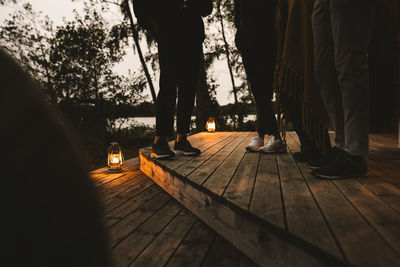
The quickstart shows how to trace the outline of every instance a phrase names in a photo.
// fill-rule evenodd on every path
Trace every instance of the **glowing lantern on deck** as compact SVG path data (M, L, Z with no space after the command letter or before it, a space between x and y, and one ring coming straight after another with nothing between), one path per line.
M108 164L109 172L119 172L121 171L121 167L123 163L124 158L123 157L122 150L118 143L113 142L108 149Z
M215 120L211 117L210 117L207 122L206 125L206 129L207 129L209 133L211 133L215 132L216 128Z

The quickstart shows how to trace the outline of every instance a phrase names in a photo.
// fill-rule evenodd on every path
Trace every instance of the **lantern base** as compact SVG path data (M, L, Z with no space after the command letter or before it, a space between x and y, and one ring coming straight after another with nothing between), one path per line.
M110 173L117 173L122 171L122 168L109 168L108 171Z

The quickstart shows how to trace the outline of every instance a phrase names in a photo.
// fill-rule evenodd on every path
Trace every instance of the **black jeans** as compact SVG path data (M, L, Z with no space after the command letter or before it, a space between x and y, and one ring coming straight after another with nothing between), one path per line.
M258 49L243 47L241 51L243 61L251 91L255 101L258 117L258 133L262 135L265 134L274 135L278 135L278 129L275 114L273 110L271 101L273 93L273 79L274 59L275 53L271 48L271 50L263 48Z
M195 91L197 83L202 53L202 43L200 39L186 36L182 34L177 34L171 31L160 35L157 39L158 43L158 53L160 69L160 78L159 82L160 88L157 98L156 109L156 136L172 136L173 130L177 91L178 88L177 120L177 133L184 134L188 133L190 129L191 115L193 111L195 96Z
M278 134L278 129L276 120L271 101L273 93L273 81L276 58L277 42L276 34L274 28L276 1L268 1L260 0L256 1L238 0L235 1L237 34L236 35L236 45L241 53L250 88L255 101L258 115L258 134L265 134L274 135Z

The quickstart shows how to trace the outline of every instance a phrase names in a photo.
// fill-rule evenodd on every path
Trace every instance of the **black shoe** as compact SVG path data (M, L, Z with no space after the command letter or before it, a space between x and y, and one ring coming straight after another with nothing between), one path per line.
M365 176L367 172L367 165L364 156L352 156L345 152L343 152L332 161L328 164L320 168L315 169L311 172L315 177L323 179L334 179L355 178Z
M309 161L308 164L311 169L314 169L322 167L327 165L331 162L337 157L344 153L344 151L343 150L336 147L333 147L327 154L323 155L316 159Z
M187 139L188 138L184 135L182 135L182 136L178 142L176 141L175 140L174 150L176 154L191 155L197 155L201 153L202 152L198 149L193 147Z
M168 144L168 143L164 137L160 137L157 143L153 143L151 157L154 157L158 159L166 158L170 158L175 156L175 154L170 148Z
M310 146L305 146L303 147L302 147L300 152L297 152L293 153L293 158L298 162L308 162L312 160L314 160L320 157L321 155L319 151L315 148Z

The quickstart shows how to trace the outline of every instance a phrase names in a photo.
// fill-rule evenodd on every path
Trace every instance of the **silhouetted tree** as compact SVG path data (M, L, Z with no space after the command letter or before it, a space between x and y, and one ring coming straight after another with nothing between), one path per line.
M120 24L112 27L103 19L101 11L106 11L106 7L97 6L97 0L90 0L85 2L82 16L75 12L75 18L71 21L64 21L64 25L54 28L50 19L33 11L31 5L25 4L21 10L17 10L0 28L0 46L16 58L23 68L29 72L33 78L44 86L48 102L54 105L59 105L68 115L77 130L91 139L104 140L106 128L106 118L110 116L108 108L110 103L114 105L125 104L135 104L144 99L141 94L145 86L145 79L143 75L134 73L124 76L116 74L113 70L114 66L124 58L128 34L125 26Z

